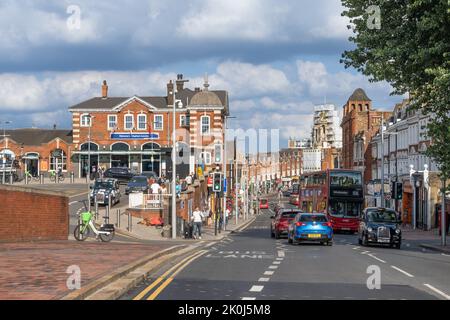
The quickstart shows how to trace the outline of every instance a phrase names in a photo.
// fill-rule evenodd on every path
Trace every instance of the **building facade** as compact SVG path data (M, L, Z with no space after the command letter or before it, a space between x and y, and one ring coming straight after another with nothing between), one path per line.
M360 170L363 174L366 183L372 179L372 154L370 144L372 138L380 128L382 117L388 118L391 113L373 110L372 101L361 88L355 90L343 107L343 118L341 124L343 141L342 152L342 167L345 169Z
M207 79L205 79L204 87L193 90L183 87L188 80L184 80L182 75L178 75L177 81L167 83L167 96L153 96L111 97L107 94L109 89L106 80L102 86L102 95L80 103L69 108L72 114L73 130L73 143L72 160L76 176L84 177L93 165L105 168L118 167L126 167L137 173L152 171L161 176L170 176L172 171L171 155L173 140L173 117L175 116L175 126L177 149L177 172L182 178L199 167L209 172L216 165L215 156L215 146L224 144L224 121L229 112L228 92L224 91L210 91ZM174 114L173 108L174 102L176 106Z
M312 134L312 144L313 148L325 149L330 148L334 148L338 149L342 148L342 130L340 127L340 118L338 112L333 104L315 105L314 112L314 116Z
M436 163L425 154L431 143L427 133L427 126L434 116L430 114L425 115L419 110L415 110L411 108L408 100L405 100L395 106L392 115L386 122L384 128L384 144L381 143L381 131L372 138L373 174L376 183L381 180L381 166L384 165L385 192L389 198L385 204L402 212L404 223L412 223L413 207L416 206L416 219L417 227L427 229L437 226L436 206L442 203L438 192L441 185L438 175L439 171ZM402 200L394 200L389 182L397 182L402 183ZM373 205L383 205L379 193L374 195ZM418 173L412 176L410 174L411 166ZM424 170L428 170L428 179L424 175ZM414 188L416 197L414 204Z

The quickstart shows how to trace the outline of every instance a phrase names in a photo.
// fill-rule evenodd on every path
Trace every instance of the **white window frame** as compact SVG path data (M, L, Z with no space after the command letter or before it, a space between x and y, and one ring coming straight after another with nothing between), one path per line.
M186 120L187 122L187 115L182 115L184 114L180 115L179 122L180 120L180 126L185 126L187 125ZM183 120L184 117L184 121ZM184 124L182 123L184 122Z
M202 116L200 119L200 125L201 135L203 136L207 136L211 134L211 117L209 116ZM206 132L204 132L203 127L204 127L203 120L204 119L208 118L208 131Z
M125 114L124 117L124 130L133 130L134 126L134 118L133 114ZM127 118L130 118L131 117L132 121L131 125L132 124L131 128L128 128L127 125Z
M212 157L211 152L203 152L200 154L200 158L203 159L203 164L206 165L211 165L212 163ZM210 159L209 160L209 161L206 160ZM205 157L206 156L208 157Z
M164 129L164 116L162 115L154 115L153 129L156 131L163 131ZM158 116L159 118L160 116L161 120L160 122L156 120ZM157 124L161 126L159 127L157 127Z
M145 114L138 114L137 117L137 130L142 131L148 130L147 129L147 115ZM140 126L141 124L140 117L144 117L145 119L144 124L144 128L141 128Z
M117 128L117 115L108 115L107 118L107 128L108 130L112 130ZM115 126L113 127L110 126L110 117L114 117Z
M89 117L89 113L84 113L80 115L80 127L88 127L92 126L92 117ZM84 117L85 117L88 116L87 120L88 118L89 120L84 121Z

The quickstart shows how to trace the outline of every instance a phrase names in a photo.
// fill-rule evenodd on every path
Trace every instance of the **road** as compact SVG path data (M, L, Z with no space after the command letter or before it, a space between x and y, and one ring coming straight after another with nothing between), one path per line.
M314 245L289 245L286 239L277 240L270 238L269 229L271 212L265 209L249 227L239 233L233 234L219 242L207 243L195 253L171 262L148 279L124 295L121 299L206 300L271 300L346 299L350 300L369 299L422 299L450 299L450 278L448 274L450 267L450 257L437 253L428 252L405 241L403 250L375 247L363 247L359 246L355 235L336 234L333 247ZM368 269L379 268L381 277L380 288L370 290L367 285L369 276Z

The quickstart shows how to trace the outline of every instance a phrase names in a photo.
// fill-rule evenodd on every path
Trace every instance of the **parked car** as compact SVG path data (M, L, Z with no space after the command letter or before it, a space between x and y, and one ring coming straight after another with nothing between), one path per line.
M272 220L270 230L271 228L271 237L278 239L282 236L288 236L288 228L290 223L298 214L302 212L298 209L292 209L280 208L275 215L271 217Z
M116 168L111 168L107 169L104 173L104 177L107 178L112 178L116 179L121 183L128 183L134 175L133 174L130 169L126 168L114 167Z
M364 210L360 218L360 223L358 233L358 240L359 244L366 246L370 244L376 244L387 245L400 249L402 240L402 233L400 227L402 222L399 217L396 211L388 208L381 208L369 207Z
M283 192L282 193L283 197L290 197L291 195L292 189L285 189L281 191Z
M262 209L269 209L269 204L268 199L261 199L259 203L259 208Z
M331 222L329 222L326 215L321 213L299 213L293 220L289 226L288 233L288 243L292 244L304 242L320 242L321 245L326 244L330 246L333 244L333 231L332 227Z
M125 189L125 194L128 195L131 193L138 192L142 192L147 193L149 189L149 185L148 178L145 176L134 176L128 183Z
M118 179L97 179L93 185L91 185L91 189L90 196L91 205L95 205L95 199L99 205L108 205L110 198L111 202L111 206L112 206L120 202L121 195L119 183Z

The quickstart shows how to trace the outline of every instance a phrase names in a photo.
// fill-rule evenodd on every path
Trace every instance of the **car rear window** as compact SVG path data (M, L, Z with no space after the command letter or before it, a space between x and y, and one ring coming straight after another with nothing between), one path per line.
M326 216L322 215L303 215L300 217L300 221L303 222L327 222L327 220Z
M262 205L263 204L265 204L269 201L267 200L261 200Z
M281 215L282 218L286 218L291 219L295 218L296 216L299 212L283 212Z

